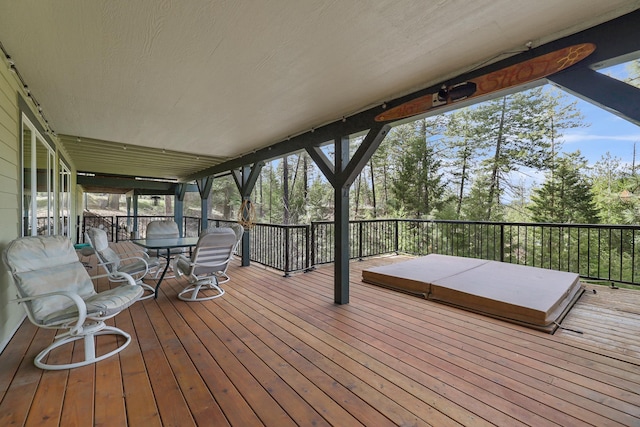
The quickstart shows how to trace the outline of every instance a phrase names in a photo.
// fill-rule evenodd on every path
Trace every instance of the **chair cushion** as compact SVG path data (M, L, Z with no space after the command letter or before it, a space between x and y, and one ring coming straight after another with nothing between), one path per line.
M95 294L95 289L83 265L79 262L72 264L62 265L46 269L14 274L16 286L21 297L35 296L52 292L67 291L77 294L84 299ZM41 320L53 313L75 304L68 297L58 295L34 299L30 303L32 313L36 320Z
M210 227L203 233L202 233L200 237L201 237L206 234L232 234L236 237L236 233L233 228L227 227Z
M104 250L96 250L96 253L100 258L106 269L110 272L120 271L120 262L121 260L119 256L114 250L107 246Z
M168 221L153 221L148 224L146 231L146 238L176 238L180 237L179 230L177 223L174 221L166 220Z
M149 223L146 229L146 239L180 238L180 234L178 226L176 222L171 220L165 220L163 221L153 221ZM155 257L161 256L166 257L166 250L149 250L149 255ZM184 253L184 248L172 248L170 251L170 256Z
M86 233L90 240L93 247L96 251L102 251L109 248L109 244L108 237L105 231L101 229L97 228L88 228Z
M137 261L125 264L124 263L119 266L118 271L121 272L127 273L131 275L141 274L142 273L146 273L146 269L147 267L143 261ZM150 258L146 260L149 268L155 267L159 265L159 261L158 258Z
M116 252L112 249L109 246L108 236L104 230L97 228L90 228L85 232L90 241L100 261L109 272L119 271L120 258Z
M88 317L107 317L116 314L125 309L137 301L144 291L140 286L132 286L127 284L95 294L84 299L86 304ZM41 319L41 323L48 326L69 322L78 318L78 313L77 306L74 304L64 309L53 312ZM71 301L67 297L66 301Z
M60 236L51 236L47 238L44 236L31 236L13 240L5 252L5 255L14 272L19 273L26 271L45 269L62 264L68 264L79 261L79 260L72 243L67 238Z
M7 248L4 254L7 265L11 268L20 297L30 297L53 292L66 291L78 294L84 299L95 294L94 286L85 268L80 262L72 244L67 238L60 236L33 236L14 240ZM35 319L39 321L52 313L67 308L74 303L66 296L51 296L35 299L28 303Z

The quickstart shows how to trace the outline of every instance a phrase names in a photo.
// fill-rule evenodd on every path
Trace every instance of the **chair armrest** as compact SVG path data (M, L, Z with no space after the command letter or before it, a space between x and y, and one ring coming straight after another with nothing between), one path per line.
M129 284L133 286L137 286L137 284L131 275L127 273L121 272L117 272L113 273L110 273L93 276L90 277L91 280L107 277L112 281L121 282L125 279Z
M171 266L176 276L176 277L180 277L184 274L178 266L179 261L183 261L187 263L191 266L192 262L190 258L185 256L184 254L180 254L176 256L171 260Z
M183 254L180 254L173 258L173 262L175 262L180 259L185 261L191 263L191 259Z
M136 256L131 256L133 257L128 257L120 258L121 265L125 265L129 263L129 261L136 260L132 262L138 261L142 262L145 266L145 271L144 275L146 275L149 271L149 261L148 263L149 257L145 258Z
M33 296L20 298L13 300L13 301L18 303L31 301L40 298L55 296L64 296L72 300L75 304L78 310L78 320L73 328L69 328L69 331L56 337L56 338L63 335L76 335L82 332L85 321L86 321L87 315L86 303L79 294L67 291L57 291ZM39 323L33 319L30 310L26 310L30 320L35 324Z
M148 265L148 261L149 257L129 256L131 257L122 257L121 256L120 261L134 260L138 260L143 262Z
M123 272L116 272L109 275L110 280L111 279L118 279L114 281L118 281L122 282L122 279L125 279L128 283L129 285L133 286L137 286L137 284L135 280L130 274ZM148 271L148 267L147 265L147 269Z
M140 255L134 255L137 254L142 254L142 257L148 259L149 257L147 250L141 249L139 250L138 250L130 252L125 252L120 254L120 256L128 256L137 257Z

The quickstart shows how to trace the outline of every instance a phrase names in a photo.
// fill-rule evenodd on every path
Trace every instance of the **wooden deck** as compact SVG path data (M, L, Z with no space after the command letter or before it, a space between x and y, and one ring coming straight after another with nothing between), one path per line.
M68 371L43 371L33 366L33 357L53 339L54 331L37 330L26 320L0 357L0 426L18 425L109 426L241 426L404 425L599 426L640 426L640 291L590 287L562 324L568 329L550 335L360 282L362 267L400 261L398 256L351 263L351 304L338 306L333 303L333 269L329 267L287 278L256 265L243 268L233 264L224 297L203 303L186 303L175 298L182 282L172 278L164 282L158 299L139 302L116 317L113 323L132 334L134 342L121 353L97 364ZM50 357L68 361L76 356L71 346L56 350ZM100 345L106 347L115 344L105 338Z

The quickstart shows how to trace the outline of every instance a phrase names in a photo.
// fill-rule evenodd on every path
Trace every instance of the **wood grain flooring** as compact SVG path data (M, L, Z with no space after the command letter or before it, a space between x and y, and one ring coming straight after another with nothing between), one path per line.
M118 355L90 366L64 371L42 371L33 365L33 357L53 339L55 332L35 328L26 320L0 356L0 426L20 425L107 426L359 426L457 426L640 426L640 291L587 286L587 291L561 324L565 328L551 335L360 282L362 268L402 260L402 256L372 259L351 263L350 304L337 306L333 301L333 266L287 277L256 265L241 268L237 261L230 267L225 296L206 302L190 303L176 299L185 279L168 279L162 284L159 299L138 302L111 321L132 335L133 343ZM74 360L83 350L79 344L56 349L49 357L62 361ZM114 338L100 337L99 350L114 348ZM116 245L119 251L134 249L127 242ZM112 285L102 280L97 285L100 290Z

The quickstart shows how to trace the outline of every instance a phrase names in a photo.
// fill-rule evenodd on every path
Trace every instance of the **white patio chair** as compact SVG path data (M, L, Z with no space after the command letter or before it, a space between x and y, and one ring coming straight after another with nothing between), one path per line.
M226 271L232 258L233 249L236 245L236 235L231 228L217 228L208 230L201 235L190 259L184 255L180 255L174 258L173 265L174 271L177 277L184 275L188 276L189 284L178 294L178 298L185 301L201 301L213 299L222 296L225 292L219 285L229 280ZM219 281L219 277L225 277L224 282ZM198 295L202 291L202 296ZM214 292L205 292L209 290Z
M236 237L236 241L232 250L232 259L236 259L234 255L238 247L242 240L243 235L245 230L243 226L237 223L233 223L226 227L210 227L205 233L213 233L222 232L227 233L229 229L233 231ZM218 274L219 284L228 282L230 278L227 273L227 268L226 268Z
M243 226L237 223L234 223L229 225L229 229L230 227L234 232L236 236L236 244L233 251L234 253L236 252L239 245L242 240L243 235L245 230Z
M150 293L143 296L141 299L147 299L155 296L155 288L145 283L143 279L161 264L157 258L148 256L147 252L141 251L133 253L129 253L122 257L110 247L107 235L105 231L99 228L89 228L85 233L86 240L94 250L97 256L99 265L103 267L108 274L113 275L111 280L118 281L118 277L117 273L126 273L132 276L138 285Z
M149 222L146 229L146 239L180 238L180 234L178 224L172 220L159 220ZM149 250L148 252L149 256L158 258L159 260L163 260L170 263L170 259L180 254L184 253L184 248L171 248L168 255L164 250ZM158 267L156 274L156 278L162 271L163 267ZM175 277L170 275L165 275L165 278L170 278Z
M123 350L131 341L130 335L122 330L115 327L106 325L104 321L116 315L139 299L143 291L129 274L118 273L119 278L127 283L100 293L95 291L91 278L83 265L79 260L73 245L65 236L31 236L17 239L11 242L3 253L3 258L13 277L18 293L17 302L22 304L30 321L36 326L49 329L63 329L67 330L56 336L54 341L35 357L34 364L40 368L50 370L62 370L88 365L107 358ZM42 361L52 350L77 340L84 340L84 359L74 363L52 364ZM124 343L120 339L118 348L101 355L96 355L95 336L109 334L124 336Z

